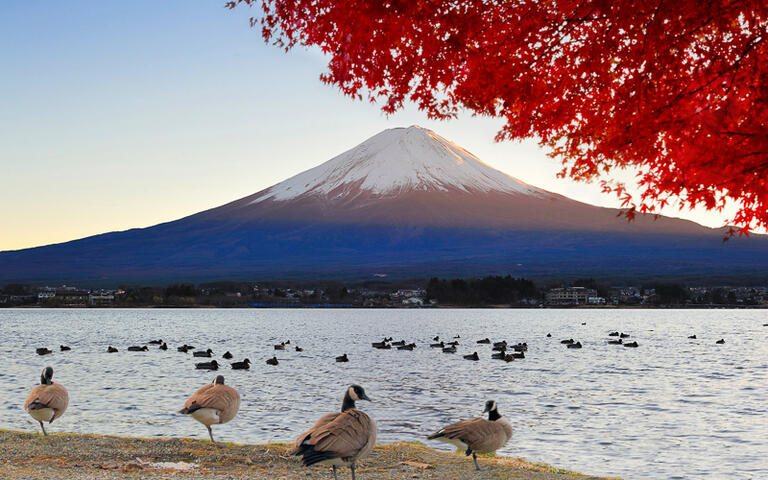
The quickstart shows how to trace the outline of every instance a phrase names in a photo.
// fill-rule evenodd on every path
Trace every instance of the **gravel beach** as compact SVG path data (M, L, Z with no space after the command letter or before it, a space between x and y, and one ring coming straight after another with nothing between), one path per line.
M52 434L47 437L37 434L0 430L0 479L70 479L75 480L98 479L225 479L229 480L250 479L288 480L333 479L328 467L303 468L297 458L286 455L288 444L242 445L226 443L215 444L205 441L176 438L172 439L147 439L75 434ZM506 479L542 480L599 478L564 471L542 464L534 464L518 458L486 457L479 459L484 471L476 472L470 459L460 454L439 452L420 444L399 443L377 446L372 455L359 464L358 480L409 479ZM346 468L340 472L339 479L351 478Z

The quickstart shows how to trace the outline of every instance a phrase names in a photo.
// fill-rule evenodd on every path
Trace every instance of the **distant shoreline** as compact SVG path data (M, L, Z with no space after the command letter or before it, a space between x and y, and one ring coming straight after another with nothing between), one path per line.
M64 305L49 306L37 305L23 305L0 307L0 312L4 309L82 309L193 309L226 309L231 310L248 309L259 310L282 309L334 309L357 310L429 310L452 309L490 309L533 310L560 309L579 310L729 310L737 310L768 309L768 305L671 305L667 306L651 305L554 305L532 306L506 305L441 305L417 307L405 306L374 306L340 305L294 304L275 304L267 306L238 305L234 306L200 305L162 305L148 304L146 305L114 305L110 306Z
M211 444L207 441L182 438L152 439L68 433L43 435L0 429L0 476L4 479L34 479L66 478L70 480L148 478L157 479L226 478L234 480L257 479L305 480L309 478L331 478L330 467L303 468L298 459L287 454L288 444L243 445L228 443ZM418 478L424 480L510 478L525 480L543 480L600 479L605 477L591 477L518 458L498 457L483 457L478 460L486 471L476 472L470 458L460 454L437 451L418 443L396 443L389 445L377 445L372 454L360 463L357 472L359 480L409 479ZM340 479L350 478L344 468L339 474Z

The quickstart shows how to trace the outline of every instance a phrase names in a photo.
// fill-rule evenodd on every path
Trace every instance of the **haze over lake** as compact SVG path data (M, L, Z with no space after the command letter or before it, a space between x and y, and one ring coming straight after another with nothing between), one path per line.
M519 456L590 474L613 475L628 479L653 478L768 478L768 418L765 413L768 384L768 316L763 310L282 310L166 310L24 309L0 311L0 346L5 364L0 373L2 428L36 431L39 427L21 408L28 390L37 383L42 367L52 365L55 379L70 390L70 408L48 430L152 437L179 436L207 439L206 429L191 419L175 413L194 390L211 381L215 373L195 370L192 355L175 351L183 343L214 350L214 357L227 367L218 370L242 396L241 412L231 423L213 427L218 440L242 443L291 442L321 414L338 410L345 387L351 382L362 384L374 402L358 405L378 421L379 442L420 441L444 450L444 445L423 438L446 423L479 415L486 399L494 399L515 430L512 440L499 454ZM490 359L491 347L474 343L483 338L529 343L525 359L508 363ZM415 351L375 350L370 345L386 336L417 343ZM458 354L445 354L428 346L435 334L447 341L460 334ZM609 331L624 331L641 345L635 349L606 344ZM128 352L126 347L157 339L166 340L169 351ZM248 358L254 363L250 371L232 371L221 355L229 349L237 360ZM571 338L582 342L582 350L567 349L559 340ZM276 352L272 345L290 339L289 350ZM46 346L55 353L40 358L34 348ZM335 364L334 356L348 353L351 362ZM480 362L464 361L462 354L479 353ZM275 368L264 363L276 353L281 363ZM72 347L71 352L58 352L60 343ZM106 354L109 344L120 349L120 353Z

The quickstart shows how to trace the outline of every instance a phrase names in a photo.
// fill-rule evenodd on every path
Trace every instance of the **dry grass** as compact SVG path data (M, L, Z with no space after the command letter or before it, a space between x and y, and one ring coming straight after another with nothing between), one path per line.
M75 480L96 479L212 479L231 480L248 479L293 480L313 478L332 479L331 471L326 467L303 468L296 457L287 456L288 444L242 445L228 443L212 444L206 441L185 439L144 439L94 435L54 434L47 437L36 434L0 430L0 479L71 479ZM595 478L561 470L539 463L534 464L520 458L484 457L478 460L486 470L475 473L472 461L463 455L439 452L417 443L397 443L377 446L372 455L359 464L358 473L359 480L426 479L499 479L554 480ZM193 471L182 471L174 469L153 468L148 464L157 462L182 462L196 465ZM339 478L348 478L348 471L343 471Z

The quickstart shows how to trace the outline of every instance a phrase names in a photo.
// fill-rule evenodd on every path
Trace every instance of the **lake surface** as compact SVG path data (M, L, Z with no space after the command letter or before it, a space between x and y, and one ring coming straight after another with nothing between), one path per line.
M229 424L213 427L217 440L245 443L290 442L321 415L338 409L347 384L360 383L374 401L357 404L377 420L380 442L421 441L441 450L447 446L423 438L447 423L479 415L487 399L494 399L515 430L512 441L500 452L590 474L619 476L628 479L693 478L768 479L768 326L768 311L752 310L266 310L134 310L0 310L0 351L4 365L0 372L0 428L36 431L40 426L21 408L29 390L37 383L43 366L54 366L54 380L68 387L71 402L67 413L51 425L49 430L152 437L177 436L207 438L206 428L190 418L176 414L188 396L215 376L214 372L195 370L193 356L175 350L184 343L213 350L217 360L227 366L218 371L242 396L239 415ZM481 338L529 343L525 359L508 363L490 359L491 346L474 344ZM370 344L387 336L419 344L415 351L375 350ZM428 347L435 334L448 341L460 334L458 354L450 355ZM606 344L609 331L625 331L641 345L636 349ZM128 352L126 347L161 338L168 343L169 351ZM248 357L253 363L251 371L233 371L220 355L229 349L238 361ZM582 341L583 349L568 349L558 341L569 338ZM275 352L272 344L291 339L290 351ZM56 351L51 355L37 356L34 348L46 346ZM480 362L464 361L461 354L479 353ZM335 363L334 356L348 353L350 363ZM275 354L281 361L275 368L264 363ZM71 352L58 352L60 343L73 347ZM106 354L109 344L120 349L120 353ZM305 349L301 354L293 351L294 344Z

